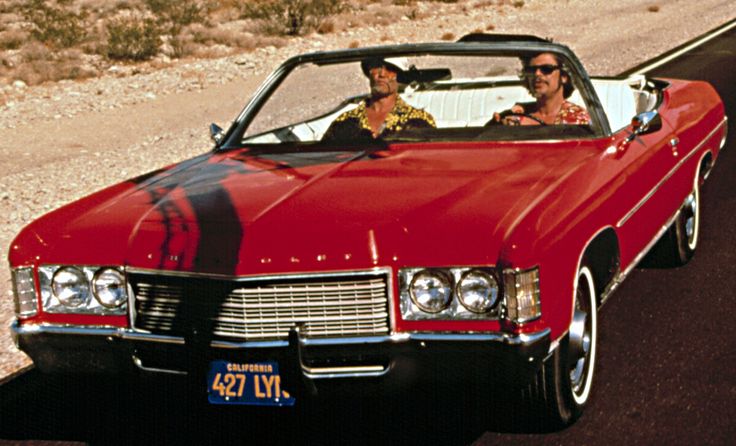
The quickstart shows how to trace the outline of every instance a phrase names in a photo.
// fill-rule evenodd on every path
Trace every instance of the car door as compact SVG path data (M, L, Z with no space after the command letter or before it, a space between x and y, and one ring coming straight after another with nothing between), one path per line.
M662 231L664 226L679 207L680 199L674 192L673 183L669 181L679 160L677 140L672 128L659 116L651 125L650 130L633 137L633 126L629 125L614 134L611 147L612 161L616 166L624 180L619 182L620 186L618 193L620 206L615 222L616 229L619 235L621 267L625 268L631 261L638 261L639 257Z

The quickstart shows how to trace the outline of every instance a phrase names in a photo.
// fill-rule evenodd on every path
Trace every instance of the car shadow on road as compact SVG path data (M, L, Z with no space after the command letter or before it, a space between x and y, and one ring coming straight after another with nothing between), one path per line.
M193 401L185 383L164 378L131 380L124 377L91 375L87 377L51 376L33 370L1 386L0 391L0 440L37 440L94 444L241 444L255 442L265 444L428 444L461 445L471 444L486 432L528 432L538 430L533 426L520 424L506 397L476 398L477 387L452 385L442 388L426 388L399 395L356 395L320 398L299 404L294 408L235 406L213 406Z

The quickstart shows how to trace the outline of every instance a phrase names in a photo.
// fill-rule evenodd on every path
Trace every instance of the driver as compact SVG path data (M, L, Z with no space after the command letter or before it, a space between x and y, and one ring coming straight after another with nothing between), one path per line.
M362 101L357 107L338 116L331 124L324 135L323 140L338 140L351 141L380 138L395 134L403 130L413 128L432 128L436 127L434 117L426 111L412 107L399 97L398 90L399 83L406 83L406 70L409 64L405 58L374 58L361 61L362 72L368 77L370 85L370 97Z
M499 123L510 125L570 124L588 125L590 121L589 115L585 109L567 100L574 90L571 78L558 58L555 54L544 52L529 58L522 59L522 68L520 76L530 94L535 98L535 102L525 103L517 103L510 109L500 113L495 113L490 123Z

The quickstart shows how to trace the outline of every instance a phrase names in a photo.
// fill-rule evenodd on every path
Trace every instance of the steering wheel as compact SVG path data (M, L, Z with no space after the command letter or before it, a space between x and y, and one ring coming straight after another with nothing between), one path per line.
M503 124L504 118L511 116L525 117L534 121L541 125L548 125L545 122L529 113L521 112L516 112L509 110L499 113L500 119L497 121L493 118L484 125L486 126L499 125Z

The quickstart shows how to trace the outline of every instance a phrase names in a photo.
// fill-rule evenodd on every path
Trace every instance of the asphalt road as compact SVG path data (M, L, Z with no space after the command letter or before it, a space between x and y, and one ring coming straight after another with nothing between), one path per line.
M731 138L702 192L701 239L695 258L685 267L673 269L636 269L600 312L598 360L594 391L587 411L577 423L562 432L535 433L535 422L508 412L510 404L499 397L482 406L464 397L469 389L443 388L452 398L439 394L434 388L392 399L376 398L367 402L348 397L330 402L328 408L308 407L295 413L274 409L192 407L183 386L163 379L134 384L109 378L89 379L43 376L32 370L0 387L0 443L21 441L25 444L47 444L39 439L58 444L77 442L93 444L125 443L134 444L204 443L231 444L402 444L482 445L633 444L732 444L736 435L736 324L734 295L736 288L736 225L730 223L736 214L736 127L736 79L733 68L736 58L736 30L732 30L649 73L662 77L708 80L715 86L726 104Z

